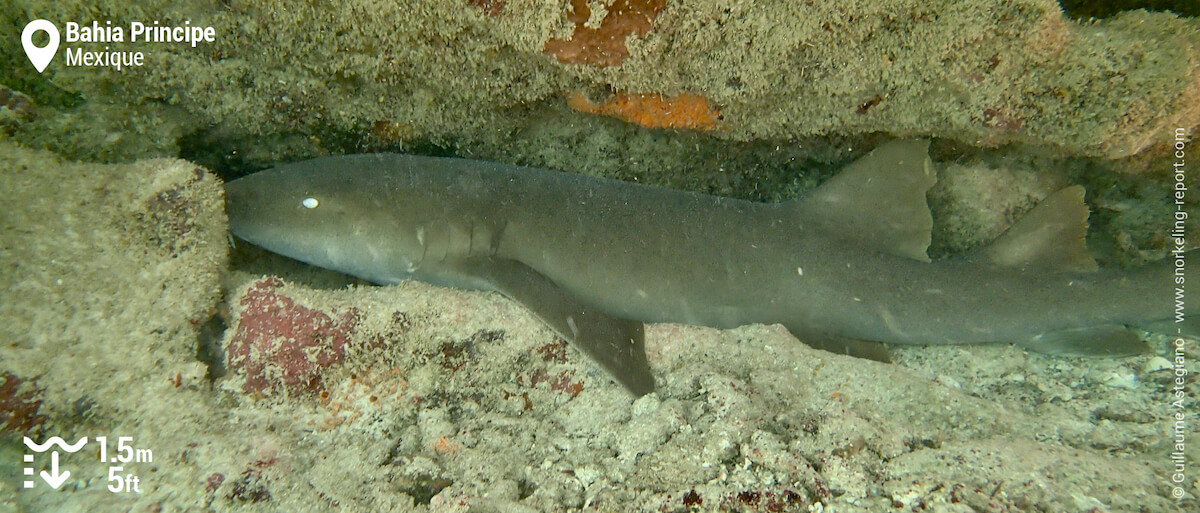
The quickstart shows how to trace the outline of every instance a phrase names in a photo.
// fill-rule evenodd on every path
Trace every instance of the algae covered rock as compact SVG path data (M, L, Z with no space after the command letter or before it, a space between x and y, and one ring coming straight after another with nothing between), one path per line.
M147 64L119 71L65 65L60 58L40 76L16 56L9 57L17 78L8 86L30 93L43 111L23 135L33 142L78 157L124 160L131 152L168 154L211 138L231 141L248 136L277 145L298 135L311 148L242 149L242 157L270 162L363 147L400 146L425 140L465 143L499 155L521 132L569 105L586 113L601 112L650 127L694 127L720 140L748 141L873 134L934 137L985 146L1019 143L1055 147L1068 155L1118 158L1136 154L1170 139L1170 129L1200 124L1200 30L1196 20L1167 13L1127 12L1102 21L1078 22L1068 19L1053 0L979 2L898 0L833 2L595 1L366 2L356 1L292 9L289 2L231 2L203 11L164 1L111 7L105 16L114 20L174 19L214 28L215 40L194 46L125 42L121 49L144 51ZM80 4L67 2L45 16L86 23L96 16ZM719 123L690 120L697 99L704 100L703 116L719 112ZM81 121L95 126L103 136L72 132ZM641 97L667 104L643 113ZM23 20L7 19L6 30L19 34ZM100 50L104 43L77 43L84 49ZM114 140L137 146L123 151ZM670 99L687 99L672 110ZM572 101L583 91L590 99Z

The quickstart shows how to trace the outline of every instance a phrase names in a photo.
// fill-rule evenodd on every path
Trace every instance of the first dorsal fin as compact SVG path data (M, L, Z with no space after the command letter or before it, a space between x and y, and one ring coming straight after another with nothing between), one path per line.
M925 140L899 140L884 144L848 166L832 179L822 185L800 203L801 211L814 223L833 234L852 241L861 248L929 262L926 252L931 240L932 219L926 200L926 192L937 180L928 153L929 142Z
M1059 271L1096 271L1097 265L1086 248L1088 208L1083 201L1085 192L1083 186L1075 185L1060 190L1048 197L1008 229L985 250L984 255L992 263L1006 267L1031 268Z

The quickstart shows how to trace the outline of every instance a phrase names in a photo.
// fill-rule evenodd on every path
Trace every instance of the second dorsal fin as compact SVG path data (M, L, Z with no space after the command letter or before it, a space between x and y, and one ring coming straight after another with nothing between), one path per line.
M897 140L879 146L870 153L854 162L799 203L802 213L815 224L835 235L853 242L864 249L925 261L930 261L926 252L931 240L932 219L926 200L926 191L936 183L936 175L928 155L929 142L925 140Z
M1033 268L1060 271L1094 271L1098 266L1086 248L1086 239L1088 209L1083 200L1085 192L1083 186L1075 185L1060 190L1049 196L1007 230L984 250L984 256L994 264L1010 267Z

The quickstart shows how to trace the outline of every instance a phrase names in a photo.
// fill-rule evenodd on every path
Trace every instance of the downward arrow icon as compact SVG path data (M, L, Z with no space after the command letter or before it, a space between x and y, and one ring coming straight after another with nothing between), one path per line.
M56 489L63 484L70 475L70 472L64 470L60 476L59 471L59 455L57 451L51 452L51 472L41 471L40 475L51 487Z

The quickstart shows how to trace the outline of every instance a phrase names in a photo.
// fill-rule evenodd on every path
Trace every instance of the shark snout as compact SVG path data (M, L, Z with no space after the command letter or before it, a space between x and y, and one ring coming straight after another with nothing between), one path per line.
M262 202L263 198L260 189L250 183L252 177L244 177L226 183L224 188L225 192L225 205L230 231L235 235L245 238L247 231L256 223L254 213Z
M243 208L246 203L245 199L247 190L239 184L239 180L235 180L225 183L224 189L225 205L226 212L230 220L230 224L233 224L235 217L240 218L244 216Z

